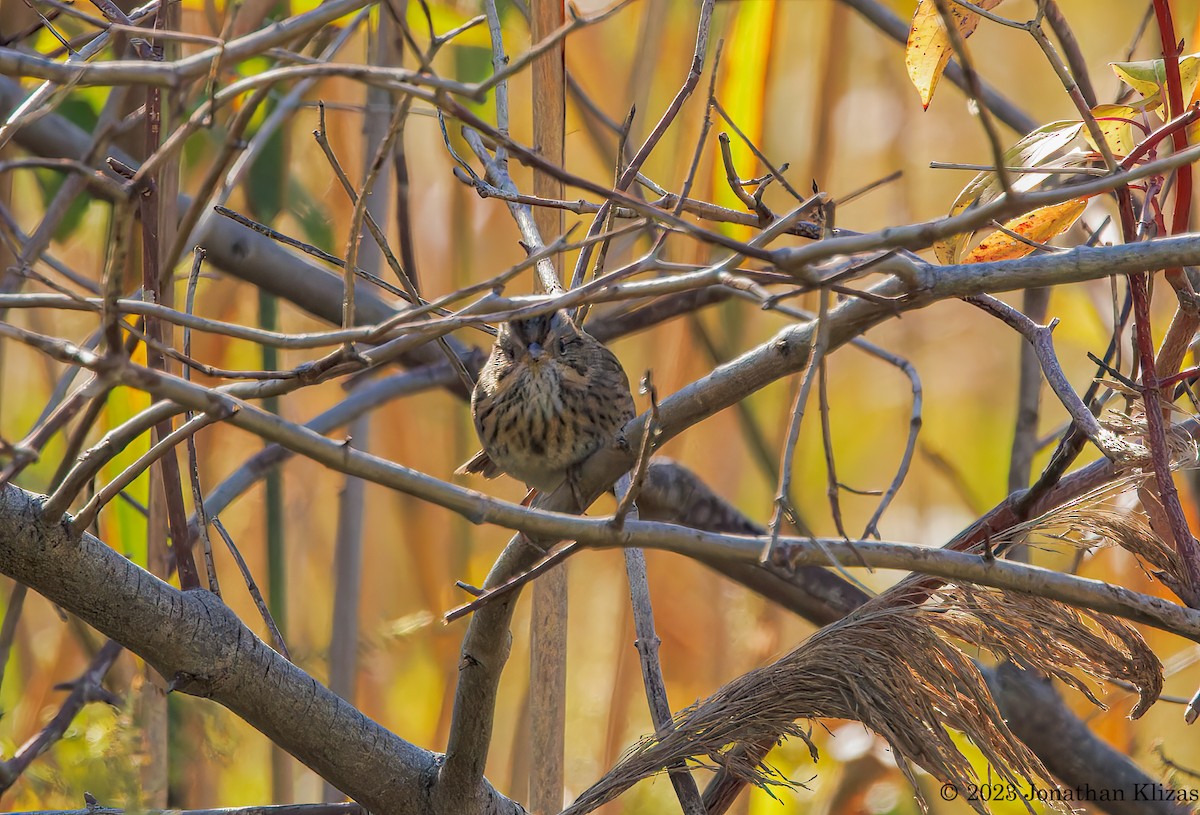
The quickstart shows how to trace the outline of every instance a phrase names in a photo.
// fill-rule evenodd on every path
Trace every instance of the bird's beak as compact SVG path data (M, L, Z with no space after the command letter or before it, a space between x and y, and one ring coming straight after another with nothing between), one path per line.
M540 343L532 342L527 345L527 350L531 358L536 361L542 359L544 355L544 348Z

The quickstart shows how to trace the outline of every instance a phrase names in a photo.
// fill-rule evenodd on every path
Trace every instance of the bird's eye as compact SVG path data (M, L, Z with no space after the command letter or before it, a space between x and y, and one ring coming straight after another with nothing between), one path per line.
M578 338L570 336L559 338L558 347L560 353L566 353L570 348L578 343Z

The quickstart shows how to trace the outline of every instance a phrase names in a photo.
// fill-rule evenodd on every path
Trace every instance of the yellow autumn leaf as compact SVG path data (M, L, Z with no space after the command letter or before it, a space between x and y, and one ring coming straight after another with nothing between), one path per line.
M1092 112L1102 133L1114 156L1121 158L1128 155L1134 148L1133 123L1141 120L1142 114L1131 106L1123 105L1102 104L1094 107ZM1094 149L1098 149L1088 130L1084 128L1080 133Z
M1005 166L1041 167L1053 164L1065 166L1069 163L1063 154L1083 129L1081 121L1056 121L1034 130L1003 152ZM981 206L993 200L1004 191L994 171L984 171L975 176L957 196L948 214L952 217L976 206ZM970 233L961 233L935 242L933 248L940 263L958 262L969 241ZM1009 179L1014 192L1025 192L1035 188L1046 180L1047 175L1035 173L1019 173Z
M1080 217L1086 205L1086 198L1077 198L1062 203L1039 208L1011 220L1003 225L1007 230L1035 243L1044 243L1065 231ZM964 263L989 262L1019 258L1034 252L1034 247L1001 230L996 230L988 236L966 256Z
M927 109L937 84L952 54L952 49L945 25L934 0L920 0L914 14L906 47L905 62L910 79L920 95L923 108ZM961 36L965 39L973 33L979 22L979 15L953 3L950 10ZM996 7L1003 0L977 0L976 5L986 10Z

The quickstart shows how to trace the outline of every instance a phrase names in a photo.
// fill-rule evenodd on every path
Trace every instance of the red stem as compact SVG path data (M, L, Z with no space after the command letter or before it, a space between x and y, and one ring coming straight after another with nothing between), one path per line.
M1184 113L1160 126L1135 147L1133 151L1120 162L1121 169L1127 170L1134 166L1140 159L1148 153L1169 135L1173 136L1176 131L1184 130L1200 117L1200 108L1196 105L1192 105Z
M1151 336L1146 272L1128 275L1135 319L1135 335L1142 371L1142 389L1147 427L1148 446L1159 495L1175 541L1175 547L1183 562L1187 573L1186 577L1192 596L1180 598L1192 607L1200 597L1200 549L1195 538L1191 533L1173 480L1159 389L1161 385L1156 376L1153 340Z
M1180 597L1190 606L1196 606L1200 600L1200 545L1191 532L1174 483L1167 443L1162 404L1149 311L1148 277L1146 273L1127 275L1134 312L1135 340L1140 358L1142 391L1147 425L1147 444L1160 499L1170 526L1176 549L1184 566L1187 597ZM1168 0L1153 0L1163 52L1166 82L1168 118L1184 112L1178 60L1179 49ZM1170 234L1186 231L1189 220L1192 191L1191 167L1187 165L1177 171L1175 205ZM1177 292L1192 290L1181 268L1166 269L1165 276ZM1187 146L1186 127L1178 127L1171 131L1174 150L1178 152ZM1127 233L1126 240L1134 240L1136 235Z
M1160 388L1164 388L1178 383L1195 376L1200 375L1200 365L1184 370L1173 375L1162 379L1159 382Z
M1184 109L1179 64L1180 45L1174 27L1169 0L1154 0L1154 7L1163 51L1168 103L1168 117L1179 115ZM1192 173L1190 165L1184 165L1177 170L1175 205L1170 234L1177 234L1187 231L1190 218L1190 207L1192 195ZM1181 268L1173 268L1166 271L1167 278L1177 290L1190 290ZM1186 129L1181 128L1172 132L1174 152L1182 151L1188 145Z

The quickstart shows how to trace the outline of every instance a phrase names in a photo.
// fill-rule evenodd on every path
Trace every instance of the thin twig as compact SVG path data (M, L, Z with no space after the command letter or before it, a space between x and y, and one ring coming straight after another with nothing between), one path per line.
M622 192L628 189L637 176L642 166L675 119L685 102L691 95L699 81L707 49L711 17L715 0L703 0L700 10L694 51L688 73L682 85L653 129L629 163L613 188L613 192ZM607 210L612 204L612 199L607 199L588 229L588 237L598 234L604 227ZM590 261L590 249L584 249L577 260L572 280L582 280Z
M1019 332L1029 342L1039 361L1047 381L1076 424L1101 452L1108 458L1118 462L1125 462L1146 458L1147 452L1120 439L1116 434L1102 426L1070 385L1054 351L1051 336L1056 320L1048 326L1040 326L1016 309L989 295L980 295L964 298L967 302L998 318Z
M635 646L638 652L643 682L655 732L664 735L675 727L659 656L660 641L655 626L644 551L636 548L625 548L624 554L636 635ZM696 782L683 762L667 767L669 776L684 815L705 815L706 811ZM622 504L629 503L635 518L637 514L633 492L636 485L635 479L624 476L617 482L616 491Z
M1168 442L1156 369L1149 312L1149 301L1145 273L1136 273L1129 276L1129 281L1134 311L1134 335L1141 365L1141 389L1144 405L1150 461L1158 491L1158 497L1168 520L1175 547L1185 568L1182 587L1189 596L1180 598L1192 606L1200 605L1200 543L1191 532L1172 475Z
M0 687L2 687L4 678L15 637L28 589L25 585L19 582L14 582L5 607L3 622L0 626Z
M580 543L571 543L549 553L526 570L490 588L470 591L476 598L443 614L443 621L448 624L471 614L488 604L520 588L566 560L570 556L584 547Z
M70 693L56 714L31 738L22 745L10 759L0 763L0 791L8 791L30 765L62 738L81 709L90 702L103 701L117 708L120 704L119 698L102 687L102 680L124 649L120 643L110 639L98 651L83 674L70 684Z
M619 496L618 505L612 517L612 522L615 528L620 529L631 512L636 511L635 502L644 484L650 457L655 441L655 428L657 420L658 402L657 390L653 383L651 371L647 370L641 381L640 392L647 395L650 400L650 418L647 425L647 430L642 437L642 441L627 489Z
M224 541L235 561L258 611L270 633L275 650L287 660L291 661L290 653L259 589L247 565L235 543L219 518L214 514L210 519L212 524Z
M411 97L405 97L396 108L384 136L380 142L364 179L362 195L355 191L329 143L324 121L324 108L322 107L320 125L314 136L354 206L354 215L344 268L356 268L359 231L364 221L389 266L399 279L409 301L415 304L424 305L417 287L395 258L377 221L366 207L370 185L381 170L396 140L399 136L411 105ZM444 337L435 341L469 391L474 385L474 379Z
M89 528L102 508L144 472L154 463L174 454L175 447L202 428L229 417L218 412L210 413L206 412L193 418L155 442L148 450L93 496L74 518L73 523L75 529L81 531ZM172 532L172 537L178 542L176 546L185 546L180 539L187 536Z
M942 20L944 30L964 75L968 95L975 103L977 113L991 149L996 177L1006 196L1013 197L1014 193L1005 165L1003 144L992 120L990 111L982 101L983 89L965 45L964 39L950 8L950 0L936 0L937 8Z
M770 563L784 517L794 505L791 486L795 452L799 436L799 432L808 397L815 379L817 367L829 344L820 341L823 334L822 327L827 325L828 294L822 291L821 310L814 324L814 335L806 366L796 393L790 413L790 418L778 469L779 477L771 520L768 526L768 543L761 554L762 563Z
M194 434L189 434L186 440L194 510L197 518L197 528L205 565L209 591L220 597L219 582L214 562L211 541L207 530L208 520L205 510L199 472L199 463ZM187 292L185 300L185 312L191 314L194 308L194 301L198 279L205 255L205 250L197 245L194 250L194 262L189 276ZM185 327L183 333L183 354L190 357L191 341L191 328ZM192 411L185 413L186 421L191 421L193 417ZM189 369L185 366L182 372L184 379L188 378Z

